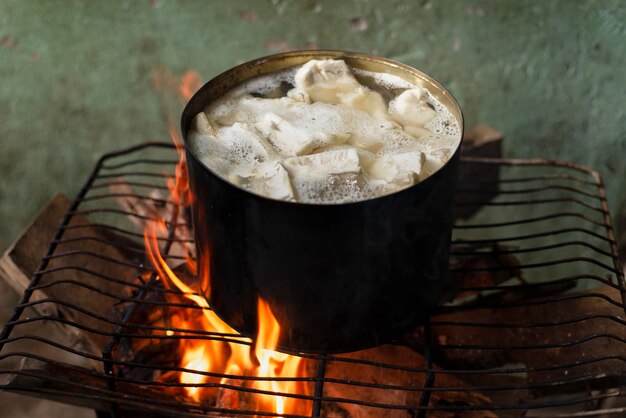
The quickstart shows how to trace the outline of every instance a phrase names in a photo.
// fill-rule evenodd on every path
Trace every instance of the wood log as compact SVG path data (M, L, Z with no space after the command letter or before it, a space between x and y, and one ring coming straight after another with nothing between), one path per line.
M105 410L109 409L109 404L99 399L89 397L90 394L95 395L101 390L106 390L106 384L103 378L94 377L88 370L63 364L63 365L52 362L46 362L33 358L23 358L17 367L13 371L0 373L0 387L4 390L13 392L61 402L73 405L100 410ZM91 389L76 386L71 383L78 383L82 385L91 386ZM83 396L74 396L80 392ZM59 379L66 382L53 381Z
M180 408L159 404L162 400L175 400L175 396L167 394L167 389L158 389L148 385L132 384L121 381L116 381L116 390L112 391L107 388L107 380L103 375L95 373L87 369L50 361L43 361L33 358L24 358L16 369L9 372L0 372L0 388L15 393L42 398L77 406L103 411L109 411L113 402L120 401L120 417L170 418L182 416L176 412L186 412L182 404ZM223 414L207 413L212 417L223 417Z
M467 309L438 315L432 318L435 344L433 355L437 362L447 368L472 370L477 369L508 367L521 367L535 369L524 374L524 379L530 384L552 382L561 382L594 377L594 388L614 387L626 384L626 363L619 355L623 350L626 339L626 328L623 323L624 311L610 300L620 303L621 296L618 290L608 287L577 293L573 299L543 304L504 304L499 308L488 309L484 308ZM579 384L558 384L533 390L535 396L556 392L571 393L576 390L584 390L589 383L584 381ZM507 375L501 374L482 376L477 374L470 379L478 385L487 382L492 385L503 383ZM463 326L436 325L436 323L450 321L468 324ZM541 300L536 297L525 299L530 302ZM525 326L525 324L543 324L547 326ZM480 326L480 324L494 324L495 326ZM507 328L497 325L510 324ZM514 348L525 346L530 348Z
M422 388L426 384L427 373L419 371L410 371L372 365L332 360L327 363L326 378L347 380L348 384L328 382L324 386L324 396L356 401L399 406L407 409L389 409L360 405L348 402L336 401L337 405L345 410L351 418L407 418L411 416L411 407L419 406L422 398L422 391L411 390L408 388ZM466 390L467 384L450 374L437 374L434 381L434 387L457 388L461 391L433 391L428 406L448 405L487 406L492 402L489 397L479 392ZM385 345L336 357L354 360L363 360L382 363L386 365L407 368L425 368L425 363L422 355L406 347L391 345ZM496 417L496 413L486 410L458 412L450 411L429 411L429 417ZM403 388L382 388L354 385L358 382L366 384L378 384L405 387Z
M29 302L42 301L31 306L39 317L70 320L81 326L111 332L115 325L80 312L64 303L76 305L102 318L115 319L120 315L114 310L120 298L127 297L131 292L124 283L117 283L106 278L130 282L135 281L140 269L131 266L140 260L130 260L127 253L119 248L130 246L132 241L122 237L114 237L113 232L90 226L88 218L75 213L63 234ZM58 193L39 213L35 219L22 235L6 252L0 261L0 272L3 278L20 295L26 290L40 265L41 258L45 253L63 217L70 207L70 200ZM45 334L60 344L98 355L110 337L84 331L76 326L62 324L55 320L46 322L40 321L42 328L55 327L59 332L45 332ZM19 334L22 325L13 330Z
M39 265L41 260L54 236L57 227L70 206L69 198L57 193L40 211L32 223L26 229L14 244L10 246L0 260L0 272L2 279L12 287L18 295L22 295ZM40 305L33 308L42 315L57 314L56 307L49 305ZM46 294L40 291L36 291L33 297L40 299Z
M490 247L480 246L466 246L473 251L482 250L485 254L474 255L470 257L451 257L450 266L450 280L458 291L455 292L452 298L457 304L467 304L479 298L480 288L492 288L512 279L517 279L520 283L525 283L518 258L505 252L510 248L496 244ZM454 246L458 251L462 246Z

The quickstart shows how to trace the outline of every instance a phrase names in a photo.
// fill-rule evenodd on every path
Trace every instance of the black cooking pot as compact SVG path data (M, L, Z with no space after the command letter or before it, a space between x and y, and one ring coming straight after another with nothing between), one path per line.
M228 182L202 163L185 144L190 185L194 196L192 208L194 230L198 254L200 280L212 306L220 317L241 333L254 338L257 332L257 301L259 296L268 302L281 327L279 348L294 352L343 352L374 346L394 339L424 319L439 302L448 285L448 259L452 226L452 212L460 150L460 145L442 168L423 181L399 192L365 201L342 204L314 204L279 201L261 196ZM182 131L186 142L192 119L209 104L240 83L253 77L301 64L311 59L344 59L349 66L370 71L389 73L426 88L453 113L462 128L462 112L453 97L436 81L415 69L387 59L360 54L334 51L300 51L260 58L229 70L208 82L191 98L182 115Z

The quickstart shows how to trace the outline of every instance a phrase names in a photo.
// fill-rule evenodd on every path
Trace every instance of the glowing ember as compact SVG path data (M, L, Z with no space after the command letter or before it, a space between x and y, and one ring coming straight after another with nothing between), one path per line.
M224 322L211 310L206 298L209 293L209 271L201 271L198 277L205 295L190 287L179 278L161 255L158 238L167 235L167 224L165 219L161 218L156 221L147 221L144 232L144 240L148 257L166 287L178 289L183 296L201 308L202 315L196 314L197 310L171 315L173 327L182 329L207 331L211 333L211 339L181 339L179 347L181 356L180 366L187 371L180 373L179 381L184 384L187 396L195 402L206 403L214 399L227 398L218 386L238 381L243 387L247 382L236 378L243 375L264 378L294 378L303 376L306 365L304 359L275 351L280 337L280 326L272 312L269 304L258 298L258 335L252 351L250 339L242 336ZM253 389L280 394L254 394L251 401L261 411L282 414L308 413L311 402L280 395L287 394L308 395L309 391L306 382L255 380L248 385ZM169 129L180 155L175 177L168 179L169 196L168 202L178 208L172 219L178 219L179 213L191 204L193 197L189 188L183 150L180 139L173 130ZM186 261L189 270L194 276L197 272L196 262L188 251ZM203 249L199 256L208 257L208 249ZM198 373L226 375L220 378ZM168 330L165 335L174 335L174 331Z

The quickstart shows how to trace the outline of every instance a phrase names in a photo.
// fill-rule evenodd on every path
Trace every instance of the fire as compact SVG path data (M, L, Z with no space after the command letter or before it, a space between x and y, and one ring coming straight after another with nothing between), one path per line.
M187 173L187 169L184 156L184 150L181 139L171 123L170 122L169 127L170 135L174 143L179 154L179 159L175 169L175 178L167 177L167 185L170 192L170 200L178 206L188 207L192 202L192 195L189 186Z
M157 92L169 95L175 93L181 104L186 104L193 95L203 84L201 75L197 71L189 70L184 73L180 77L171 72L167 67L161 65L154 68L152 74L152 82ZM170 96L164 99L169 102Z
M203 84L202 79L199 73L193 70L189 70L184 73L181 79L179 90L179 94L181 98L187 101L196 93Z
M279 340L281 328L268 303L262 299L258 298L258 335L254 344L250 339L240 335L213 312L204 296L180 279L162 256L157 237L164 237L168 231L165 218L147 222L144 231L144 241L148 258L166 287L176 289L186 298L201 308L202 315L196 315L194 311L172 316L172 324L177 328L189 330L198 329L211 332L214 338L206 339L181 339L179 348L181 355L180 367L187 370L180 373L179 382L185 384L186 395L195 402L205 402L220 398L220 385L230 384L234 381L245 387L245 381L236 377L243 375L261 378L248 384L252 389L276 393L280 395L256 394L252 396L253 402L259 410L279 414L310 413L310 402L279 394L309 395L307 383L270 379L302 377L305 373L306 362L301 358L276 351ZM174 178L168 178L169 202L177 207L179 212L190 205L193 198L189 186L181 141L174 130L169 129L180 156ZM188 252L185 263L192 274L197 274L196 262ZM201 271L199 277L206 295L208 290L204 287L209 281L209 271ZM199 256L208 256L208 250L204 248ZM214 377L203 373L214 373L225 377ZM221 397L227 399L222 389ZM174 335L169 330L165 335Z
M257 342L255 349L255 355L259 363L259 376L275 378L285 376L297 376L301 374L301 358L289 355L275 351L280 335L280 325L271 311L269 304L259 298L258 303L258 314L259 322ZM282 414L286 411L293 413L298 410L297 400L292 398L263 395L263 402L272 406L272 401L275 413ZM283 381L258 381L255 386L259 389L275 392L294 392L290 390L294 383ZM295 393L306 392L306 386L301 386Z
M201 372L206 371L211 369L209 356L205 352L205 345L199 345L199 346L186 350L183 357L184 368ZM205 376L200 374L188 372L183 372L180 377L180 382L187 384L198 384L206 382ZM194 401L198 402L201 400L199 392L199 388L194 386L187 388L187 393Z

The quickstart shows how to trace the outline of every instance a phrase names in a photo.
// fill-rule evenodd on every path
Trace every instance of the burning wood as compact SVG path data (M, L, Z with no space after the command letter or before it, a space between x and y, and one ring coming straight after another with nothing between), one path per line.
M338 360L329 361L326 375L327 379L336 379L345 383L327 382L324 386L324 395L332 398L337 398L336 404L353 418L383 417L390 418L406 418L411 416L411 407L419 407L423 392L419 389L425 387L427 379L426 367L423 356L406 347L390 345L384 345L375 348L345 355L337 356L340 359L358 360L382 364L381 365L346 362ZM491 399L482 393L467 390L467 384L450 374L436 374L435 387L456 388L460 391L444 392L433 391L428 406L446 405L483 406L491 404ZM497 415L489 411L464 411L463 417L496 417ZM394 405L397 409L376 408L349 402L351 401L384 405ZM454 411L449 412L435 411L428 415L434 417L453 417L458 415Z
M244 400L244 394L240 391L239 391L225 387L220 389L217 394L215 404L217 408L232 410L244 410L248 409L247 404ZM224 382L225 385L231 386L237 383L232 379L226 379Z

